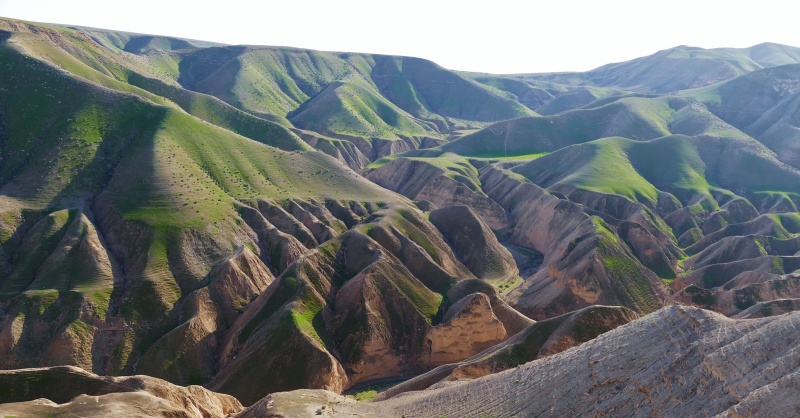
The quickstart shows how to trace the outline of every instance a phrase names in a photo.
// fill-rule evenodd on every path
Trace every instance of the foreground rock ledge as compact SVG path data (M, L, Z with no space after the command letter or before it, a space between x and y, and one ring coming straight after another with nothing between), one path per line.
M269 415L290 417L308 410L326 416L447 417L582 416L794 416L800 413L800 353L799 312L761 319L737 320L696 308L675 305L667 307L570 350L507 371L466 382L456 382L438 389L407 393L385 401L362 404L325 391L298 391L273 394L244 411L240 416L251 417Z
M94 416L145 417L156 416L198 418L228 416L240 412L243 408L240 402L231 396L213 392L199 386L182 387L148 376L111 377L99 376L71 366L0 371L0 416L40 417L51 416Z
M3 391L3 403L27 396L27 402L0 405L3 416L40 416L70 413L83 416L164 416L209 417L383 416L387 417L570 416L793 416L800 413L800 350L800 312L758 319L733 319L697 308L673 305L602 335L577 347L506 371L469 381L457 381L432 389L402 394L385 401L364 404L324 390L301 390L271 394L245 410L230 396L216 394L196 386L184 388L144 376L120 378L100 377L69 366L0 372L0 387L16 389ZM66 404L58 405L38 397L51 397L59 400L79 392L87 392Z

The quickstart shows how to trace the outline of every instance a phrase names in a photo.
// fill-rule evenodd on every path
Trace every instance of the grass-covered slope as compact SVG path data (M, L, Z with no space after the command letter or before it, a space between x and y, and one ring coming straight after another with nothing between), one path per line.
M610 136L622 136L640 140L648 140L669 134L669 123L679 104L666 99L624 98L594 108L580 109L553 116L536 116L520 118L494 124L475 133L467 135L442 146L442 150L466 156L498 158L550 152L570 145Z
M475 82L427 61L408 58L322 52L298 49L245 46L224 46L205 42L77 27L38 24L2 18L0 27L21 51L102 86L126 93L132 93L158 104L177 106L197 117L255 140L289 150L300 150L308 147L290 128L301 128L353 144L344 146L325 141L313 141L315 146L355 168L363 167L359 157L346 148L355 146L369 159L435 144L452 130L483 126L491 122L532 114L526 107L499 91ZM384 144L399 138L404 140L400 146Z
M14 35L9 42L26 55L45 61L101 86L122 92L131 93L158 104L177 105L187 112L202 119L262 142L288 150L307 149L306 145L283 125L292 126L284 117L275 115L266 115L262 118L241 111L214 97L183 89L175 80L179 75L178 66L183 54L160 50L141 55L134 55L98 42L103 41L83 31L56 26L45 26L10 20L0 20L0 29L9 31L8 36Z
M384 96L414 116L434 122L441 131L449 131L474 124L509 119L534 113L523 105L495 91L426 60L404 57L374 56L370 76Z
M680 48L587 73L507 76L455 73L423 59L265 47L213 45L197 41L0 20L0 368L69 364L104 374L147 373L179 384L205 384L253 403L268 392L307 387L341 390L373 380L424 372L444 363L464 360L530 326L531 318L546 319L593 305L620 305L639 313L652 312L672 300L695 304L731 315L784 309L778 300L800 298L800 216L800 175L796 152L797 52L790 48L767 44L746 50L703 50ZM724 83L664 96L655 93L719 81Z
M781 164L755 140L737 142L731 138L720 139L675 135L644 142L621 138L606 138L579 145L568 147L515 168L514 171L545 187L553 188L557 185L569 185L584 189L625 196L629 199L654 206L658 202L658 190L670 192L685 203L700 195L710 196L716 190L736 190L728 193L750 197L758 204L760 199L774 192L781 192L791 196L798 196L798 172Z
M682 95L705 103L708 108L722 119L759 140L775 152L780 160L796 168L800 167L800 137L797 132L800 122L798 111L800 84L800 65L792 64L756 71L719 84L700 89L685 91Z
M153 50L172 51L191 49L196 49L205 47L218 46L219 44L212 42L171 37L125 32L85 27L72 27L88 34L94 39L105 46L114 48L123 51L140 54Z
M203 49L190 54L181 60L179 82L186 88L215 96L241 109L257 115L268 114L285 115L320 92L329 84L355 71L351 66L331 53L293 49L235 46Z
M127 93L76 75L26 53L30 40L18 43L12 34L0 49L5 70L0 77L3 164L0 172L2 251L0 350L4 368L70 363L105 374L147 373L181 384L208 383L253 402L270 391L306 387L342 390L354 382L425 370L433 365L425 355L425 341L434 325L439 326L431 339L457 325L438 324L450 303L444 295L459 280L473 276L434 227L402 197L378 187L321 152L303 150L287 151L271 146L270 131L252 130L258 142L197 117L163 97L134 89ZM161 79L151 90L170 89L177 100L187 94ZM444 350L446 354L461 359L475 352ZM376 212L386 203L398 205L389 212ZM262 386L254 385L258 376L270 377ZM502 320L493 322L507 336ZM207 119L223 116L209 111Z
M490 74L478 73L460 73L463 75L480 83L504 92L507 96L517 101L532 110L536 110L553 99L558 92L543 85L511 77L498 76Z
M588 86L583 86L576 88L572 88L555 96L554 98L536 109L537 113L544 115L552 115L587 105L605 97L610 96L614 93L614 90Z
M350 206L363 216L369 213L363 207L402 199L372 184L324 154L312 151L287 152L249 139L191 116L177 107L159 105L139 95L112 90L25 55L12 36L0 49L4 70L0 76L0 112L2 119L0 190L2 197L2 273L0 283L2 297L3 367L22 367L43 364L75 364L104 373L126 373L147 367L137 364L141 358L163 362L149 366L180 384L205 382L214 369L213 341L243 308L227 305L226 287L216 288L212 270L238 252L257 253L251 265L278 273L291 262L282 260L307 248L253 212L259 200L313 202L295 206L285 217L300 225L297 216L316 232L326 228L329 235L347 228L324 205L350 223L357 218ZM260 293L270 281L250 281L254 266L247 275L224 276L238 292Z
M598 303L620 304L641 312L657 309L666 291L657 276L674 277L679 251L664 230L669 228L651 215L644 206L633 204L621 197L616 201L612 198L603 200L587 195L572 202L560 194L548 192L517 173L502 169L503 164L521 164L517 161L490 162L445 154L437 157L416 157L403 155L367 173L368 178L434 209L438 207L465 205L471 208L509 249L523 278L502 282L500 286L504 298L521 311L538 319L560 314L580 307ZM597 211L609 212L608 223L597 216ZM430 218L436 222L434 210Z
M717 117L701 104L677 97L620 97L616 96L598 100L582 107L555 115L527 117L496 123L478 131L456 139L440 147L442 151L455 153L463 156L483 158L497 158L520 157L551 152L571 145L583 143L602 138L618 136L640 141L647 141L672 134L695 136L727 137L740 139L748 136Z
M292 113L290 120L297 127L323 133L373 138L383 138L394 139L400 136L421 136L437 135L436 131L426 123L419 121L380 95L373 86L360 77L353 77L345 81L338 81L330 84L321 92Z
M368 128L359 130L357 124L351 128L360 133L387 133L390 139L395 132L408 132L409 127L414 126L410 133L435 135L465 126L473 126L533 113L528 108L498 92L424 60L389 56L346 54L279 48L255 47L220 47L203 49L189 55L181 61L179 82L186 88L210 94L255 115L282 115L304 113L303 103L345 124L353 116L363 119ZM430 121L436 125L421 123L416 119ZM348 89L339 91L342 82ZM299 120L302 125L305 119L300 116ZM334 132L344 128L340 125Z

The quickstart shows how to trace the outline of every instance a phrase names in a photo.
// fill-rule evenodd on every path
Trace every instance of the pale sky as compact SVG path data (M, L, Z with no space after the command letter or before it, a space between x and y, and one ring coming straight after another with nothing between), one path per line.
M707 48L720 47L745 47L764 42L773 42L800 46L800 32L797 28L797 6L788 1L759 0L751 2L691 0L658 1L598 0L593 1L559 0L517 2L506 0L480 1L407 0L392 2L377 0L314 0L276 1L231 0L210 2L175 0L137 0L118 2L94 0L0 0L0 16L41 22L58 23L189 38L233 44L288 46L330 51L366 52L423 57L450 69L499 73L511 73L588 70L607 63L623 61L682 44Z

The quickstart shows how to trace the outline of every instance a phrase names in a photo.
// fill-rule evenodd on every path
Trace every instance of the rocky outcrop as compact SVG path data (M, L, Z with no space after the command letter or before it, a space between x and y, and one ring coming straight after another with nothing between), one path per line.
M255 209L244 206L239 209L242 218L257 236L262 260L263 260L274 274L279 274L282 272L301 255L308 250L296 237L288 233L281 231L273 225L268 222L260 212ZM310 243L312 249L317 244L315 240ZM302 231L293 231L302 237Z
M358 407L360 403L353 399L329 391L304 389L287 392L271 393L239 414L235 418L289 417L314 416L330 416L336 413L336 405L349 404Z
M209 290L211 297L215 300L221 316L225 323L230 325L249 303L265 290L275 279L270 271L253 252L243 247L238 249L236 254L229 259L221 263L209 273Z
M545 255L542 268L507 295L506 299L517 309L535 319L542 319L594 304L622 305L639 312L648 312L658 308L666 296L666 290L655 274L640 263L627 244L613 237L617 229L599 217L588 214L577 204L557 197L536 185L519 179L494 166L481 168L481 182L486 193L506 209L514 227L508 232L507 239L510 243L534 249Z
M101 367L105 362L99 358L106 329L114 327L105 320L110 301L104 300L119 284L121 269L90 218L91 212L74 209L54 212L35 223L24 235L14 253L14 264L10 274L0 287L4 304L0 318L0 367L15 368L45 364L69 364L91 369Z
M496 373L519 366L530 361L552 355L583 343L638 318L637 314L626 308L618 307L592 306L561 316L541 321L529 326L512 337L465 360L441 366L389 389L377 396L379 400L384 400L409 391L422 390L441 383L466 379L473 379Z
M473 190L464 184L456 181L446 176L439 176L433 181L426 185L419 193L413 197L417 200L425 200L429 201L436 206L441 208L449 206L464 205L471 208L482 217L483 221L493 229L499 231L504 231L509 227L509 222L504 209L490 198L484 195L483 191L477 190Z
M655 213L659 208L651 208L641 203L635 202L621 196L580 189L568 186L560 185L555 187L550 191L562 194L571 201L582 205L590 209L606 223L614 227L618 235L631 250L639 262L662 278L675 278L677 261L682 255L681 250L676 246L668 225Z
M359 148L354 142L346 140L331 138L322 135L316 132L298 129L291 130L310 146L333 157L354 170L359 170L369 164L370 160Z
M540 416L603 416L610 415L641 416L663 415L676 416L789 416L800 408L800 374L789 367L798 361L800 354L794 349L800 337L791 330L800 325L800 314L794 313L761 319L731 320L721 315L695 308L674 305L613 330L575 348L499 373L462 383L452 384L373 403L338 402L326 397L310 396L305 398L304 407L319 410L324 404L328 416L368 415L385 416ZM272 411L279 411L284 403L291 399L296 409L301 398L288 394L272 398Z
M308 252L295 261L240 314L220 342L219 371L209 384L212 389L233 395L248 405L268 393L291 388L322 388L338 392L358 383L400 375L425 372L435 365L467 358L519 331L533 322L503 302L491 285L477 279L461 264L445 240L421 212L403 205L393 205L372 214L363 223ZM345 209L331 206L333 214Z
M760 302L750 307L735 315L734 318L748 319L768 317L783 314L800 310L800 299L777 299L764 302Z
M512 307L499 296L496 288L482 280L476 279L466 279L458 282L449 289L446 294L448 299L453 303L457 303L463 298L478 293L486 295L489 299L494 314L502 323L509 337L516 334L535 322Z
M478 214L491 229L500 231L504 230L510 225L505 210L479 189L469 185L469 180L454 176L458 181L448 176L444 169L425 161L401 157L389 162L378 168L365 173L366 178L381 186L401 194L413 200L424 200L439 208L450 206L464 205L469 207Z
M449 308L442 323L430 329L425 336L429 352L429 365L436 365L455 362L471 356L503 340L508 336L504 325L494 314L488 297L480 292L464 297Z
M265 218L256 205L236 204L239 217L237 227L217 224L214 231L188 229L177 234L169 246L159 247L164 253L135 252L132 248L150 248L156 238L153 230L123 219L112 202L100 197L93 213L86 208L53 212L19 231L22 242L27 234L30 244L17 247L14 271L19 280L4 280L0 285L10 290L0 309L0 364L5 368L60 364L77 365L103 374L144 373L184 385L208 383L221 371L220 362L226 338L248 306L285 270L308 249L293 235L279 230ZM366 208L355 202L321 202L309 200L291 202L304 214L329 228L345 229L370 213ZM341 391L345 387L334 375L346 376L336 360L312 338L300 331L296 338L297 352L306 349L319 354L320 363L310 363L309 379L302 383ZM286 211L288 224L304 226L293 231L298 236L309 230ZM327 378L317 370L331 369L334 377ZM281 325L295 320L290 316L282 319Z
M731 321L723 317L696 309L680 307L670 307L611 332L577 348L516 369L464 384L417 396L397 398L395 413L411 415L424 411L426 415L458 416L486 414L553 415L604 415L612 413L634 416L648 416L652 414L712 416L718 414L741 415L784 414L797 409L795 373L786 374L781 364L790 364L798 354L789 349L798 338L788 331L800 320L800 316L793 314L765 320ZM679 357L673 355L676 346L684 347ZM734 383L738 389L734 394L726 390ZM569 393L569 402L555 394ZM468 402L462 397L465 393L473 393ZM478 386L485 389L473 392Z
M784 276L760 275L760 281L754 280L730 287L726 286L713 289L708 289L695 285L690 285L682 289L672 296L673 300L715 311L731 316L743 314L743 311L748 311L755 306L762 304L767 304L772 301L800 298L800 278L795 275Z
M314 248L319 244L310 230L301 222L296 218L290 214L282 207L276 203L263 199L259 199L257 203L257 207L259 211L265 218L269 222L282 232L294 237L303 245L308 248Z
M181 387L147 376L113 377L98 376L76 367L60 366L47 368L0 371L0 384L4 389L0 395L0 412L5 416L101 416L114 415L143 417L150 416L163 416L201 418L222 417L237 413L243 409L241 404L233 397L212 392L199 386Z
M322 256L317 253L296 262L251 303L231 327L220 344L219 371L207 386L214 390L233 395L246 404L250 404L270 392L288 388L316 387L341 392L347 385L347 377L339 362L326 349L327 331L319 326L324 299L319 292L330 288L329 276L323 276L325 265L320 263Z

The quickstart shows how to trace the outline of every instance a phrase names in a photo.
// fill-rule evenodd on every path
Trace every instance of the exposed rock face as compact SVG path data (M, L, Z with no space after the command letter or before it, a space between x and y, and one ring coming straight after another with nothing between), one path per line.
M481 293L476 293L464 297L449 308L442 323L430 329L425 336L430 351L429 362L432 366L459 361L483 350L505 339L508 334L502 322L494 315L489 297Z
M438 296L424 287L410 272L386 258L370 265L351 279L337 292L336 303L332 306L334 333L334 339L339 342L340 352L344 355L343 362L352 377L352 383L413 372L424 369L424 335L420 331L430 328L432 319L424 313L427 303L420 304L408 299L400 289L412 289L422 301L433 303L438 300Z
M545 255L542 268L508 296L511 305L533 318L540 319L562 314L574 309L595 304L622 305L641 312L655 310L666 296L666 290L653 272L640 264L627 245L598 232L615 228L603 220L586 214L580 206L567 200L560 199L535 185L509 176L499 168L488 166L481 169L481 182L486 193L506 209L514 226L507 237L511 243L535 249Z
M246 248L240 248L234 256L219 265L208 274L210 283L209 290L212 298L219 301L217 305L226 324L231 325L244 308L248 304L271 284L275 279L272 274L253 252Z
M503 373L420 397L397 410L410 414L424 409L426 414L465 415L518 413L523 415L554 414L606 415L610 413L643 416L655 414L712 416L721 413L747 415L763 413L787 413L797 408L794 380L797 374L785 375L785 368L776 366L794 361L797 353L786 349L796 344L797 336L786 332L800 320L800 316L792 314L765 321L733 321L695 308L669 307L655 314L606 334L573 350ZM474 393L467 407L459 396L477 385L493 387L483 394ZM553 401L556 393L569 393L570 402ZM685 347L677 357L674 351L676 346ZM740 389L733 393L727 391L729 384ZM723 378L728 385L720 384Z
M436 364L467 358L519 331L533 322L503 302L490 285L475 278L459 260L444 239L422 213L404 205L393 205L372 214L360 225L331 239L300 257L246 307L219 342L219 370L209 385L212 389L233 395L249 406L268 393L291 388L321 388L338 392L364 381L427 371ZM445 293L453 306L443 305Z
M220 344L219 371L208 385L214 390L234 395L244 403L249 404L268 393L284 387L298 388L310 386L340 392L347 384L347 377L338 361L326 350L322 338L328 337L313 325L323 301L303 270L290 268L253 301L231 327Z
M222 417L242 411L242 405L233 397L212 392L199 386L181 387L147 376L113 377L98 376L76 367L61 366L47 368L0 371L0 385L4 388L0 396L0 412L5 416L48 416L59 415L82 416L105 416L117 414L121 416L158 416L203 418L210 417Z
M235 416L239 418L287 417L318 416L336 416L336 406L342 404L348 404L358 409L360 403L351 398L339 395L330 391L305 389L286 392L272 393Z
M101 335L105 329L113 327L106 323L105 313L109 302L93 295L110 295L119 284L121 269L90 219L91 213L77 210L64 210L49 214L34 224L27 232L15 252L16 260L15 267L0 287L5 304L4 314L0 316L0 367L15 368L41 364L67 364L78 365L89 369L101 367L105 362L96 356L105 341ZM21 297L12 297L22 292L28 292Z
M136 246L145 248L153 238L151 232L137 224L122 220L109 201L96 205L97 213L86 210L57 211L18 231L22 238L27 237L30 247L19 247L15 255L29 254L54 261L21 258L14 265L17 279L3 281L0 286L9 292L0 314L0 364L7 368L55 364L78 365L102 374L143 373L186 385L209 382L220 370L219 364L225 339L246 307L301 255L309 250L296 237L301 237L316 247L318 243L305 226L286 211L283 226L289 233L279 230L263 216L259 207L238 206L242 219L235 238L239 243L231 254L230 242L219 235L194 231L183 233L167 255L162 258L145 256L132 250ZM285 204L296 206L297 213L332 231L345 229L370 213L355 202L344 204L292 201ZM337 378L314 380L311 376L306 383L336 390L344 388ZM329 363L316 365L321 371L327 366L334 374L344 372L324 349L317 350ZM172 263L174 270L150 265L156 259ZM264 202L264 212L270 214L269 208L282 208L277 204ZM32 283L23 283L22 277L35 278ZM58 265L72 267L54 270L56 259ZM331 210L343 218L338 220Z
M717 314L695 308L675 305L666 308L600 336L575 348L502 372L467 382L410 394L371 404L340 403L326 406L326 412L333 416L352 414L389 416L553 416L601 416L614 415L637 416L790 416L800 409L800 374L789 366L800 360L800 354L795 348L800 337L794 330L800 323L800 312L760 319L732 320ZM305 407L321 407L320 398L309 397ZM279 398L274 398L273 409L280 410ZM295 408L299 398L293 397Z
M291 130L310 146L332 156L354 170L359 170L369 164L370 160L361 150L357 144L361 141L351 141L329 138L315 132L298 129Z
M464 184L456 181L446 176L439 176L423 188L413 199L424 200L429 201L438 207L443 207L461 205L465 205L471 208L477 213L479 213L486 223L493 229L502 231L510 225L506 214L502 207L486 196L479 190L473 190Z
M558 317L538 322L528 327L507 340L481 352L465 360L442 366L393 387L378 395L378 400L384 400L409 391L422 390L440 383L464 379L473 379L506 370L540 358L555 354L588 341L603 333L607 332L638 318L637 314L627 308L619 307L592 306Z
M515 276L520 273L510 252L499 243L490 228L468 206L451 206L432 211L429 217L431 221L442 233L454 250L459 259L476 277L484 279L505 279Z
M483 165L474 180L457 182L450 177L459 178L459 170L466 172L468 168L448 168L449 172L421 159L399 158L367 173L367 177L381 185L413 199L423 199L444 210L453 205L466 205L507 242L545 255L541 269L504 297L515 307L530 317L539 319L562 314L574 309L595 304L621 304L641 312L648 312L659 308L667 292L655 273L674 278L679 250L664 231L669 228L642 205L618 196L590 192L573 188L551 193L504 170L498 165ZM431 219L435 224L439 218L445 235L454 234L462 227L453 216L438 216L432 213ZM461 188L469 191L469 195L480 199L464 200L450 199ZM599 222L608 234L597 234ZM478 270L473 272L480 277L486 272ZM621 236L620 243L609 236ZM460 241L465 244L472 241L468 238ZM469 268L470 264L461 254L462 259ZM444 186L448 181L459 185ZM450 240L454 247L459 248L455 240ZM431 187L431 194L422 193Z
M744 319L759 318L785 314L786 313L800 310L800 299L777 299L764 302L760 302L738 313L733 317Z
M792 70L760 71L719 85L718 93L733 105L728 112L716 103L705 105L679 98L606 98L587 106L550 117L527 117L498 123L474 133L455 139L439 149L409 152L365 174L386 187L438 207L449 204L447 187L436 187L431 195L421 194L429 186L454 182L474 195L483 195L502 208L509 222L500 228L488 220L492 216L467 203L494 231L502 242L534 249L545 255L541 268L504 297L515 307L538 320L592 304L622 304L643 313L658 308L668 295L659 278L677 291L691 284L710 293L743 272L789 274L797 269L796 256L800 250L796 195L800 172L778 161L793 161L796 146L788 144L789 130L780 141L770 133L761 143L728 124L725 120L743 129L753 123L766 127L782 116L779 110L795 109L778 99L796 95L797 66ZM645 101L671 110L660 125L635 109ZM741 99L730 86L742 84L767 97L765 108ZM615 184L615 176L626 170L608 170L605 164L621 156L617 164L627 167L628 184ZM524 161L509 160L501 156L543 153L551 153ZM498 155L497 163L457 156ZM595 114L605 116L585 128L576 128ZM662 154L671 162L655 164L652 156ZM772 108L770 117L756 123L759 114ZM711 188L687 179L704 177ZM753 107L757 110L739 115L737 109ZM758 174L740 175L758 165ZM784 193L768 192L776 187L788 190ZM792 292L783 292L782 297L797 298ZM746 125L738 118L744 115L751 119ZM756 292L762 297L772 297L770 292ZM696 297L679 299L691 303Z
M800 277L795 276L759 275L760 281L753 279L743 284L719 287L711 290L694 285L690 285L682 289L673 296L674 300L712 310L731 316L740 314L747 315L743 311L754 314L751 308L760 309L761 303L767 303L765 310L770 306L768 301L780 301L788 299L794 299L800 296ZM744 274L751 276L752 271ZM776 308L782 305L778 304Z
M457 181L445 175L445 170L423 161L399 158L386 164L379 168L366 173L366 177L377 184L401 194L413 200L426 200L436 207L443 208L449 206L464 205L469 207L480 216L489 227L495 230L503 230L508 227L509 223L505 210L479 189L471 188L463 182Z

